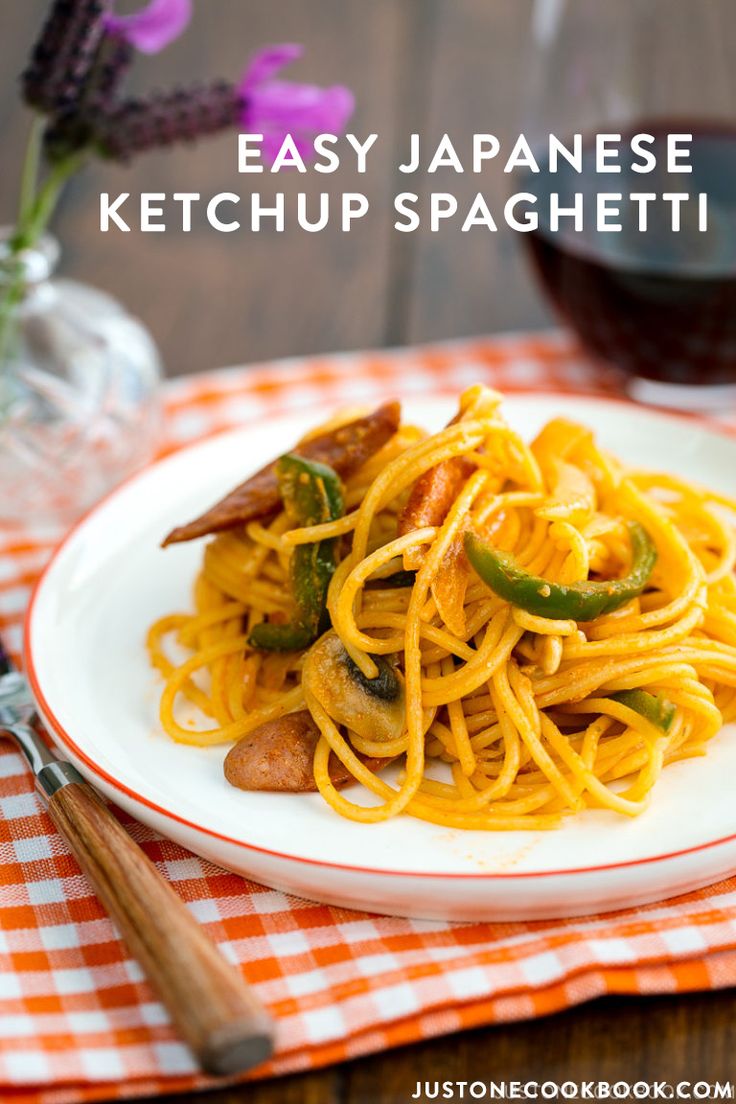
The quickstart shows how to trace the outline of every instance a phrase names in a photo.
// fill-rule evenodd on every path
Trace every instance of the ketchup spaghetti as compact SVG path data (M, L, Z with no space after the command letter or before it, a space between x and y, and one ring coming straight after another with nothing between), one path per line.
M503 418L500 394L479 386L466 390L452 423L433 435L399 421L396 403L366 416L344 415L325 425L170 540L213 534L204 551L191 611L163 618L150 628L150 659L164 680L160 706L161 725L172 739L194 745L234 744L224 766L229 782L247 789L317 790L336 812L358 822L375 823L403 813L440 825L483 830L551 828L589 806L633 817L644 810L661 772L668 764L705 753L708 743L736 713L736 502L671 475L629 468L602 450L587 427L555 418L528 444ZM351 781L369 794L340 792Z

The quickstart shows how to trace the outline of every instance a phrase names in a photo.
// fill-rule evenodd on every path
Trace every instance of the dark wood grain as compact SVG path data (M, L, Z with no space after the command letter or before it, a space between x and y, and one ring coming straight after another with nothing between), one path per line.
M368 1057L325 1071L196 1095L201 1104L409 1104L418 1081L551 1081L555 1083L593 1081L665 1081L674 1085L681 1081L732 1081L736 1075L736 994L727 991L681 997L611 998L582 1005L547 1019L483 1028ZM172 1104L192 1097L172 1098Z

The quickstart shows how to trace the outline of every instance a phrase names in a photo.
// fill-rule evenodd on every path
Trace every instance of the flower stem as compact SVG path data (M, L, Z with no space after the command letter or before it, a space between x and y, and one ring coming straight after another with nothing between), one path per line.
M77 152L55 163L41 186L36 191L19 221L11 241L11 253L15 255L33 245L46 228L55 208L65 183L80 167L84 159L84 153Z
M32 126L21 177L19 212L16 226L8 244L8 249L0 264L0 386L7 371L14 331L14 316L23 299L25 291L22 252L34 245L47 226L66 182L78 169L84 160L85 152L77 152L53 164L42 184L38 185L38 178L44 128L44 120L36 119ZM0 416L5 405L0 394Z
M35 116L31 126L21 177L19 213L18 218L19 225L28 216L36 191L45 121L41 116Z

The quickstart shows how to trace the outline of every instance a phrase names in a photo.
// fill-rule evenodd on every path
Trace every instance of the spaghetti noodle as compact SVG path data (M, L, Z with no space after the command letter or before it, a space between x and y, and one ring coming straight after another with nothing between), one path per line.
M430 436L405 423L343 482L344 515L318 524L297 524L289 507L219 533L206 545L191 612L163 618L150 629L148 644L153 664L164 677L160 721L171 739L200 746L229 743L278 730L279 718L303 711L314 731L313 786L340 815L370 824L404 813L440 825L486 830L554 827L564 816L592 806L632 817L643 810L664 766L705 752L708 742L736 713L736 502L671 475L629 469L602 451L587 428L556 418L528 446L502 417L499 394L476 386L462 395L459 414L448 427ZM333 550L326 600L329 634L296 651L265 651L250 640L258 624L288 625L296 615L294 551L309 546ZM332 766L336 761L370 795L341 794ZM585 615L587 593L608 593L607 611L594 616ZM637 533L646 554L634 588ZM483 569L504 570L504 588ZM395 766L385 778L378 768L390 759ZM198 717L187 721L182 702ZM339 419L318 432L340 428Z

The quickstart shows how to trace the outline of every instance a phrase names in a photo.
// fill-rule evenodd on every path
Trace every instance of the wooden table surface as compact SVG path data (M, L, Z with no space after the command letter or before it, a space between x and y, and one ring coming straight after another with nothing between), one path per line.
M158 58L141 61L135 76L136 88L239 72L250 49L267 42L301 41L308 49L293 75L326 83L345 81L354 88L359 105L352 130L380 133L370 174L362 178L350 170L315 180L278 177L278 188L368 192L374 215L354 232L217 235L197 220L191 234L100 234L97 209L99 192L244 191L243 178L237 176L232 134L197 147L148 156L126 168L95 163L70 189L55 225L64 247L64 272L108 289L150 325L172 374L289 355L432 340L509 328L536 328L549 320L511 233L460 235L456 228L402 236L390 230L393 193L410 186L423 195L432 188L425 179L408 184L393 171L413 130L435 138L447 131L460 141L476 130L506 136L519 131L518 103L524 76L523 52L532 0L267 0L200 0L192 32ZM375 1104L404 1104L422 1080L711 1080L733 1078L736 1071L736 994L722 992L646 999L606 999L542 1021L484 1029L370 1057L321 1072L197 1097L204 1104ZM14 79L45 8L45 0L4 0L0 41L0 116L4 157L0 185L0 221L12 220L15 198L14 159L19 158L28 118L19 108ZM477 178L459 176L453 190L466 199L479 189ZM491 203L502 201L505 184L497 176L483 184Z
M554 1082L617 1081L635 1082L732 1081L736 1075L736 998L731 991L682 997L653 997L645 1000L611 999L597 1001L547 1019L482 1029L435 1040L308 1074L196 1096L204 1104L408 1104L418 1083L490 1081ZM459 1090L452 1099L460 1100Z

